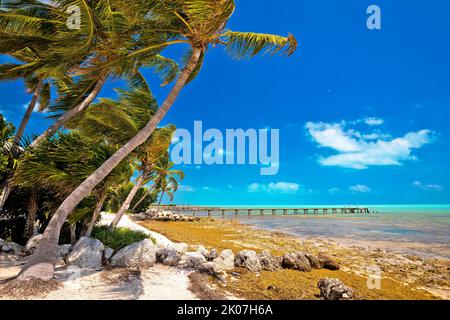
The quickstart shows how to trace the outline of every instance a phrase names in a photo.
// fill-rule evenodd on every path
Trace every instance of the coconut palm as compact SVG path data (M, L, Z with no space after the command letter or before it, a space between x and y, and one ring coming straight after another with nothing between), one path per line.
M13 179L14 185L36 190L41 189L52 193L56 201L53 205L56 205L62 202L64 198L74 190L78 184L88 176L104 161L115 151L116 147L103 143L94 143L82 135L78 132L74 131L69 133L62 133L48 140L43 141L41 145L32 152L25 155L19 165ZM92 213L92 220L96 221L105 200L108 189L129 181L132 175L132 170L129 161L125 160L118 166L93 190L92 194L96 199L96 205L92 209L84 211L84 215ZM75 211L78 217L75 222L81 218L80 213Z
M110 76L127 78L139 82L142 78L139 72L140 67L152 68L164 76L164 83L169 83L176 77L177 65L172 60L162 57L157 53L163 49L150 51L145 55L134 57L111 63L100 72L95 72L95 66L101 62L113 60L127 52L126 48L137 50L140 46L140 39L134 36L138 25L121 11L131 10L130 4L117 10L119 4L123 5L122 1L110 0L53 0L51 4L46 4L39 1L29 0L18 0L7 4L4 11L0 11L0 53L6 54L27 48L39 47L42 58L38 62L30 62L20 67L56 73L57 72L81 78L75 85L67 89L57 105L51 107L49 111L56 112L56 121L31 143L30 147L34 148L44 139L51 136L78 114L86 110L95 99ZM70 15L66 11L69 5L79 7L81 15L80 24L75 30L66 24Z
M51 279L53 275L58 236L61 228L68 215L116 166L135 149L146 141L173 105L184 86L195 77L200 70L206 50L211 46L224 45L229 53L234 57L241 58L252 57L260 52L279 53L285 51L289 56L296 50L297 42L292 35L285 37L247 32L224 31L225 27L235 8L234 0L174 0L170 1L138 1L140 12L146 13L144 22L151 26L159 25L159 33L170 34L175 38L164 43L151 42L149 46L133 51L114 61L105 63L104 68L108 68L113 63L118 63L133 58L138 58L158 49L181 43L189 45L191 49L187 56L185 65L164 102L152 118L140 132L124 145L110 158L106 161L88 178L75 189L64 201L53 216L33 256L22 269L19 279L25 279L35 277L46 280ZM143 32L141 39L145 40L150 34Z
M133 187L117 213L110 225L110 229L115 229L120 221L123 215L129 208L136 194L140 188L151 180L157 179L158 175L157 174L162 157L168 157L167 151L171 142L173 134L176 129L172 126L169 127L157 129L150 137L148 141L139 149L137 161L137 168L140 173ZM150 193L153 189L149 189ZM142 201L137 204L138 206Z

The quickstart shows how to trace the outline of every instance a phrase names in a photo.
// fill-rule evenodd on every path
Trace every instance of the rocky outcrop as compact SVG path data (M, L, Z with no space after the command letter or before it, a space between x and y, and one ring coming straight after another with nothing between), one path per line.
M248 270L252 272L260 272L263 268L258 258L258 256L255 251L251 250L245 250L238 252L235 258L235 266L240 267L246 268Z
M176 250L171 248L161 248L163 249L159 249L156 255L157 259L157 261L165 265L170 266L178 266L180 262L181 258L181 254Z
M184 268L193 269L199 271L203 270L204 266L204 265L207 261L203 254L199 252L186 252L182 257L180 261L180 266Z
M318 260L321 267L322 268L330 270L339 270L340 268L339 264L328 256L323 254L321 254L318 256Z
M29 254L33 254L34 251L43 237L43 235L41 234L36 234L29 239L25 246L24 251L25 253Z
M274 257L270 252L266 251L262 251L258 256L258 258L263 269L263 270L270 271L276 271L281 269L281 267L282 259L280 258Z
M60 245L58 246L57 257L59 258L63 258L63 259L67 257L70 253L72 249L72 245L70 244L63 244L65 245Z
M326 278L324 279L320 279L317 285L320 290L320 297L326 300L351 300L355 298L355 293L353 289L343 284L339 279L331 278Z
M0 249L1 249L0 252L1 251L12 254L19 255L23 253L24 246L21 245L14 242L7 242L2 240L3 242L3 244Z
M172 249L176 251L181 254L185 253L189 249L189 245L185 243L172 243L168 245L167 248Z
M198 221L201 219L197 217L187 216L182 214L176 213L174 213L170 211L158 210L155 208L151 208L144 214L150 219L158 221L178 221L191 222Z
M234 263L234 261L235 257L233 251L229 249L225 249L227 250L224 250L215 258L213 260L214 265L213 268L215 272L226 271L230 271L234 270L235 261Z
M82 237L75 245L72 250L67 259L68 264L72 265L76 265L81 268L89 269L98 270L102 268L102 258L105 247L99 240L87 237Z
M289 253L284 255L282 264L283 268L296 270L300 271L307 272L311 271L311 265L308 259L305 254L306 253L301 252L298 252L294 253Z
M153 266L156 260L156 253L158 250L157 248L150 239L145 239L139 242L134 243L121 249L115 254L111 257L111 265L118 267L132 267L144 269L149 268Z
M107 261L111 258L114 253L114 250L112 248L108 247L104 250L103 256L105 260L106 261Z
M305 256L308 260L311 266L311 268L316 269L320 269L324 266L323 265L317 257L311 254L307 253L305 253Z

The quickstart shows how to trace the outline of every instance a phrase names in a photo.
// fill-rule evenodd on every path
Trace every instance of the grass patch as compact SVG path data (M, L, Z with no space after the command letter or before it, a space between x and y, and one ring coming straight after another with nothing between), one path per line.
M92 237L101 241L104 245L113 249L116 251L124 247L134 243L139 242L145 239L151 239L154 244L156 244L156 240L142 232L138 231L131 230L126 228L117 228L111 232L108 228L108 226L98 226L93 228Z

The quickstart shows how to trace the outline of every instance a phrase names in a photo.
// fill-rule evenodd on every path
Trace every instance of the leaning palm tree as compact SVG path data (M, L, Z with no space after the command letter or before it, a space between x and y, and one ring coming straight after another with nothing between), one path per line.
M289 56L296 50L297 42L293 36L283 37L279 36L244 32L223 31L235 8L234 0L174 0L172 1L155 1L158 5L152 2L141 1L141 11L146 11L145 19L150 24L160 24L160 32L171 32L177 39L162 43L152 44L147 47L130 52L117 61L143 56L159 48L182 43L189 45L191 49L187 56L185 67L181 72L167 97L153 117L141 131L123 146L110 158L106 161L88 178L75 189L65 200L54 214L44 233L43 237L33 256L22 269L19 279L34 277L46 280L53 278L56 251L59 232L68 215L121 161L135 149L146 141L173 105L184 86L195 77L200 70L205 53L209 46L225 45L228 53L237 58L252 57L261 52L269 52L273 54L285 51ZM103 67L108 68L111 62L107 62Z
M73 77L82 77L74 86L68 88L59 100L58 104L50 108L56 121L30 144L31 149L35 147L46 138L52 136L69 121L79 114L86 110L97 97L109 77L122 77L139 81L142 77L139 72L139 67L146 67L154 69L164 77L164 84L170 83L176 77L177 65L170 59L164 58L157 53L163 49L150 51L147 54L112 63L97 73L95 66L106 61L115 60L128 50L140 48L142 40L136 36L136 19L130 19L130 14L125 15L122 11L129 11L130 5L123 6L120 11L116 9L123 4L120 0L69 0L54 0L49 4L33 0L19 0L6 3L5 10L0 10L0 53L7 54L27 48L39 49L41 57L39 63L29 62L20 67L67 74ZM72 29L67 23L69 17L68 6L77 6L80 10L80 25ZM164 41L165 37L152 38L153 42Z
M168 158L168 154L167 151L171 142L175 128L172 126L158 129L151 135L148 142L141 146L137 161L137 167L140 174L136 180L134 185L110 225L110 229L115 229L126 211L128 210L136 194L140 188L151 180L154 180L158 178L157 172L162 170L160 164L163 158Z

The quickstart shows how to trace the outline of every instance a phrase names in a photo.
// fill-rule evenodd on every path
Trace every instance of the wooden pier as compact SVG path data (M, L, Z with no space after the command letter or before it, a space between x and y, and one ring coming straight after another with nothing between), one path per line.
M274 216L280 214L285 216L288 215L326 215L335 214L333 215L342 214L365 214L378 213L377 210L367 207L360 207L356 206L352 207L326 207L290 208L247 208L243 207L229 208L216 207L198 206L182 205L166 206L162 205L159 209L185 214L191 214L195 216L202 214L210 217L214 215L219 215L224 216L227 214L233 214L236 216L244 214L250 216L257 215L262 216L270 214Z

